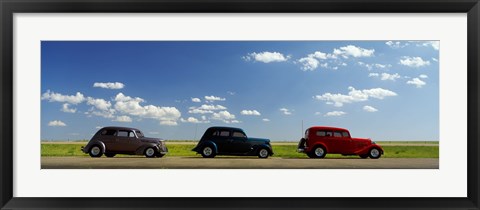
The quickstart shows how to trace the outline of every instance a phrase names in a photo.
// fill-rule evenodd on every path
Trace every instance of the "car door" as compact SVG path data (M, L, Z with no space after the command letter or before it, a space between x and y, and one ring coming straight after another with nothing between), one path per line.
M339 147L338 149L338 153L345 154L353 154L354 151L356 146L355 143L350 137L347 132L343 131L335 131L334 133L334 137L337 138L338 143Z
M334 134L334 132L329 130L324 130L326 131L317 131L318 134L316 135L321 135L322 132L324 132L322 139L322 141L327 147L327 153L338 153L339 150L341 146L339 144L338 139L333 136Z
M252 147L251 142L249 142L247 137L244 132L238 131L233 131L232 136L231 150L232 153L237 153L242 154L246 153L250 151Z
M113 129L105 129L101 131L100 136L98 140L104 143L105 145L106 152L116 151L118 145L116 143L116 138L117 130Z
M133 133L133 131L129 130L119 130L117 133L116 144L117 142L117 152L122 153L131 153L135 152L138 146L138 140Z
M215 132L214 131L213 138L212 138L214 142L217 146L218 153L230 153L231 147L231 145L230 145L233 140L231 138L231 132L228 130L219 130Z

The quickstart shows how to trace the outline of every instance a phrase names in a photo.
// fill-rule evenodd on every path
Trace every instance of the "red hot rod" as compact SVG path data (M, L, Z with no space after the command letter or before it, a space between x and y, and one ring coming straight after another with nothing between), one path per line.
M328 153L332 154L353 155L358 155L362 158L366 158L369 157L373 159L378 159L383 153L383 149L374 142L369 139L361 138L352 138L348 130L346 129L333 127L319 126L309 127L305 132L305 137L301 139L298 145L298 152L306 153L311 158L323 158Z

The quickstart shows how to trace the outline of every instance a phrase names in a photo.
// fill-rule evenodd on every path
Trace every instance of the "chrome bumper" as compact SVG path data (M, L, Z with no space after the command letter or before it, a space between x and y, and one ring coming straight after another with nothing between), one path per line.
M297 148L297 152L300 153L305 153L305 152L307 149L307 147L303 147L305 148Z

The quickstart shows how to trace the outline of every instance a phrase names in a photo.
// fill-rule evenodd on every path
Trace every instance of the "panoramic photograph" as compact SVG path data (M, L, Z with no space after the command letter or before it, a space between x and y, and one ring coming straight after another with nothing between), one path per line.
M439 169L439 41L431 40L319 41L41 41L41 169Z

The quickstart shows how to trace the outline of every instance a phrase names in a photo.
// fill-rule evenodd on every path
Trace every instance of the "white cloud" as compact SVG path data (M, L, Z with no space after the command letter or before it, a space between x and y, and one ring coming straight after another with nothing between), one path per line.
M394 42L392 41L387 41L385 44L394 49L404 48L405 47L409 45L409 43L403 43L399 41Z
M124 116L118 116L112 121L121 122L132 122L132 119L128 116L122 115Z
M407 84L415 85L418 88L422 88L425 84L426 86L426 82L425 82L418 78L414 78L411 80L407 81Z
M211 95L213 96L206 96L204 97L206 101L212 102L215 101L224 101L227 99L215 96Z
M149 131L151 132L147 132L152 135L157 135L161 133L154 131Z
M122 93L118 93L120 94L117 94L114 100L116 101L120 101L124 102L129 101L144 102L144 99L137 97L133 98L129 96L126 96Z
M210 122L205 119L207 118L202 118L202 120L200 120L196 118L192 117L188 117L187 119L181 118L180 121L186 123L208 123ZM204 117L203 115L202 117Z
M91 105L100 110L107 110L112 106L110 101L107 101L103 99L97 99L90 97L88 97L87 100L87 105Z
M93 106L89 111L85 112L86 115L91 116L93 115L102 117L107 118L112 118L116 117L114 115L116 111L115 109L102 110L98 111Z
M297 60L302 66L301 69L304 71L312 71L318 68L319 67L325 68L329 68L330 67L326 60L329 59L337 59L337 55L325 53L318 51L315 52L304 57ZM347 64L343 62L339 63L340 66L346 66ZM335 66L330 68L335 70L339 67ZM321 63L321 61L323 62L325 63Z
M324 60L328 58L327 54L319 51L318 51L314 52L315 53L309 55L309 57L313 57L315 58Z
M201 99L199 98L191 98L192 103L193 102L200 103L201 101Z
M93 86L94 87L96 87L108 89L120 89L124 88L124 84L119 82L113 82L115 83L110 82L106 83L95 82Z
M312 71L320 67L328 69L336 70L343 66L343 67L349 65L337 58L344 58L346 59L350 57L369 57L373 56L375 49L366 49L350 45L347 46L341 47L338 49L334 49L332 54L323 52L317 51L308 55L297 60L297 62L301 64L301 69L304 71Z
M61 110L63 112L72 113L74 113L78 110L75 108L69 108L69 105L71 104L65 103L64 103Z
M348 95L338 94L326 93L322 95L317 95L312 98L319 100L327 101L327 104L332 104L337 107L342 107L346 103L350 103L357 102L366 101L370 98L383 99L390 96L394 96L398 95L394 92L386 89L378 88L358 90L352 87L348 87L349 91Z
M85 112L85 114L90 115L100 116L106 118L115 118L114 114L116 113L116 109L111 108L112 106L111 102L103 99L98 99L90 97L87 97L87 105L91 105L93 107L87 112Z
M235 95L237 93L230 91L228 91L226 92L230 95Z
M438 59L437 59L433 57L432 56L432 60L436 62L438 62Z
M243 110L239 113L241 113L241 115L253 115L257 116L262 115L256 110Z
M422 75L419 75L419 78L425 79L429 77L428 76L424 74L420 74Z
M196 108L192 109L190 109L188 112L192 114L202 114L213 113L213 111L209 110L204 110ZM189 107L191 108L193 107Z
M175 126L179 124L175 121L171 120L167 120L163 121L160 121L160 125Z
M126 97L123 93L119 93L115 98L116 102L114 106L118 112L134 116L145 118L149 118L159 120L161 125L176 125L176 121L180 118L181 114L177 108L173 107L163 107L150 105L143 106L139 104L145 101L139 97L134 98L127 96Z
M358 65L365 67L370 71L374 69L380 69L378 70L387 69L393 66L390 64L386 64L372 63L370 64L362 62L358 62Z
M340 49L334 49L333 54L338 56L342 56L344 58L348 58L349 56L356 57L370 57L374 55L375 50L373 49L366 49L352 45L347 45L349 46L340 47Z
M238 123L241 121L235 120L235 115L232 114L227 111L220 111L220 112L212 114L212 120L217 120L222 121L226 123Z
M292 114L291 110L290 110L286 108L280 108L279 110L285 115L291 115Z
M266 118L263 118L262 121L266 122L270 122L270 119Z
M376 112L379 110L371 106L366 105L368 106L364 106L363 109L364 111L371 112Z
M333 112L328 112L323 116L341 116L347 114L346 112L340 111L331 111Z
M65 123L59 120L53 120L55 121L50 121L48 124L48 126L58 127L62 127L67 126Z
M430 65L430 61L426 60L424 60L420 57L413 57L405 56L400 60L400 64L403 65L410 67L414 67L418 68L419 67L426 66Z
M266 63L275 62L283 62L287 61L290 57L291 56L285 56L281 53L277 52L272 52L264 51L266 52L256 53L257 52L250 53L242 58L246 61L254 60L260 62Z
M381 80L389 80L396 81L394 80L398 79L402 77L397 73L393 74L383 73L381 75Z
M213 105L205 104L199 107L190 107L189 109L189 113L198 114L214 113L213 112L213 111L220 110L226 110L227 108L223 106L219 105Z
M315 112L314 115L321 115L323 113L319 112Z
M416 45L416 46L431 47L435 50L439 50L439 46L440 42L438 41L410 41L417 44Z
M304 71L312 71L316 69L317 69L320 64L320 63L317 59L310 57L305 57L298 60L298 62L302 64L301 70L302 69Z
M77 104L82 103L85 99L84 95L82 93L78 92L77 91L76 95L64 95L47 90L48 91L44 93L41 98L43 100L47 100L50 102L59 102L73 104Z

